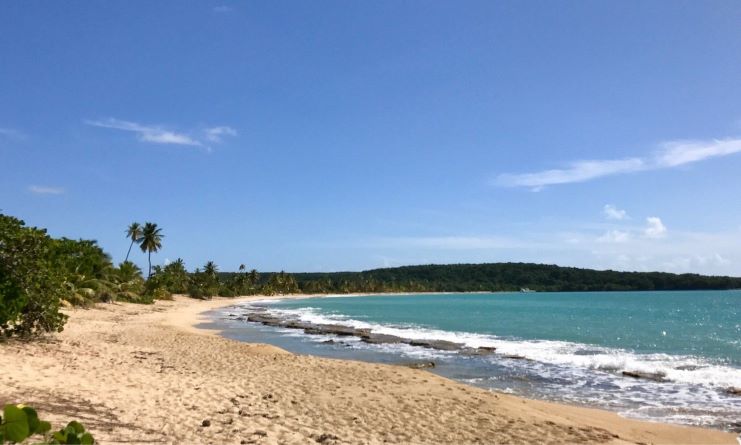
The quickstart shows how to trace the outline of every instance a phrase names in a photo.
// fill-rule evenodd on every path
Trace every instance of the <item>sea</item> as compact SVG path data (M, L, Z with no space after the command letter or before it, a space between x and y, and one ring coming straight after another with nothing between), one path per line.
M732 394L731 388L741 389L741 291L712 291L508 293L480 293L319 297L315 298L255 301L211 312L212 322L226 338L273 344L295 353L385 363L435 362L430 371L475 386L525 397L611 410L629 418L710 427L741 433L741 395ZM496 353L477 356L457 351L444 351L406 344L367 344L358 337L305 334L303 330L273 327L247 321L243 315L256 310L278 317L317 324L343 325L411 339L452 341L470 348L493 347ZM624 372L659 377L659 381L628 376Z

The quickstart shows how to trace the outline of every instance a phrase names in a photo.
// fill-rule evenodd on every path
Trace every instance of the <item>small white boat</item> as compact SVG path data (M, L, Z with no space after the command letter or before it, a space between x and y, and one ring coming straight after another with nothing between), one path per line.
M533 290L532 290L528 288L521 288L520 291L522 293L532 293L537 291Z

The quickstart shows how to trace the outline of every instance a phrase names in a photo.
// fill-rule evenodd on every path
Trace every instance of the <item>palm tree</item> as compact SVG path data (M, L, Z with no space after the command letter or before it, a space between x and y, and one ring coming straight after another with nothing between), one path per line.
M161 242L164 237L161 233L162 229L158 227L156 223L146 222L142 230L142 234L140 240L140 247L142 251L148 253L148 259L149 267L148 278L151 277L152 266L151 265L151 253L159 251L162 246Z
M138 222L134 222L129 225L126 231L127 238L131 239L131 243L127 253L126 258L124 262L127 262L132 247L135 242L140 242L142 235L142 227Z
M216 265L213 261L208 261L205 265L203 270L205 274L209 276L210 277L215 277L218 271L218 267Z
M249 274L249 278L250 282L253 287L256 285L259 280L259 274L256 269L252 269Z

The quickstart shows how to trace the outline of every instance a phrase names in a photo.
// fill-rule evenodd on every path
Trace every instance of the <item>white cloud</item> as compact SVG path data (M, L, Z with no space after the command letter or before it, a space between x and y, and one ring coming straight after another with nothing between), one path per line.
M631 158L618 160L597 160L579 161L572 163L567 169L553 169L535 173L517 174L501 174L497 179L498 184L511 187L528 187L537 191L548 185L582 182L601 177L640 171L646 168L643 160L638 158Z
M510 187L526 187L536 191L540 190L544 187L553 185L582 182L603 177L644 171L670 168L701 161L711 158L725 156L741 152L741 138L727 138L707 141L672 141L661 144L660 149L654 155L646 157L608 160L593 160L572 162L567 168L546 170L532 173L512 174L502 174L498 176L495 182L499 185Z
M603 208L603 213L607 219L614 220L622 220L628 218L627 212L625 210L619 209L613 205L609 204L605 204Z
M630 235L627 231L614 230L610 230L603 235L598 238L597 237L597 241L603 243L624 243L630 240Z
M370 245L375 246L400 247L401 246L420 248L455 250L469 250L486 249L509 248L523 244L506 237L492 236L431 236L429 237L412 237L382 238L370 241Z
M380 257L393 258L392 266L435 263L441 264L487 262L531 262L597 269L608 269L628 271L658 271L720 275L741 276L741 227L717 232L690 232L673 229L670 233L658 217L656 222L648 223L648 219L623 227L605 228L603 224L582 226L577 229L550 225L512 233L483 233L455 235L379 237L359 240L345 239L314 246L328 249L359 252L367 258L373 258L373 262L359 267L378 267ZM666 235L653 238L645 236L648 227L655 227Z
M228 126L216 126L218 127L207 128L205 131L205 136L209 141L216 142L221 142L224 136L236 136L238 131Z
M205 129L202 138L197 138L187 133L177 132L155 125L145 125L134 122L111 118L101 120L85 120L84 123L92 126L125 131L134 133L140 141L149 143L182 145L186 146L203 147L207 148L205 141L216 143L222 142L223 136L234 136L238 133L233 128L226 126L219 126Z
M660 238L666 235L667 229L659 217L647 217L646 220L647 226L644 230L644 235L649 238Z
M89 125L99 127L126 131L135 133L140 140L146 142L165 144L171 144L195 146L201 146L202 143L185 134L173 132L158 126L144 125L133 122L111 118L96 121L88 120L83 121Z
M722 140L714 140L710 142L704 141L675 141L664 144L663 150L656 156L656 162L658 166L673 167L696 162L715 157L725 156L741 152L741 139L726 139Z
M58 187L42 186L36 185L32 185L28 187L29 191L36 194L44 194L59 195L65 193L65 189Z

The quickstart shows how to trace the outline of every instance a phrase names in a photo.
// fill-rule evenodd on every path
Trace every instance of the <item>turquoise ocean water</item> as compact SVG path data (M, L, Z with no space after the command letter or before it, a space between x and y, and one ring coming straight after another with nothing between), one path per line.
M710 426L736 431L741 430L741 397L726 393L729 387L741 388L741 291L690 291L682 292L509 293L418 295L320 298L252 303L278 315L316 323L341 324L409 338L449 340L473 347L496 346L498 354L480 357L403 345L370 345L353 338L330 344L324 343L332 337L306 335L301 331L268 327L234 320L222 320L226 325L225 335L242 340L273 343L295 352L374 361L395 362L422 359L436 361L435 372L478 386L525 396L611 409L627 416L660 421ZM661 382L625 377L623 371L663 374L667 381ZM235 315L247 309L237 307L221 311Z

